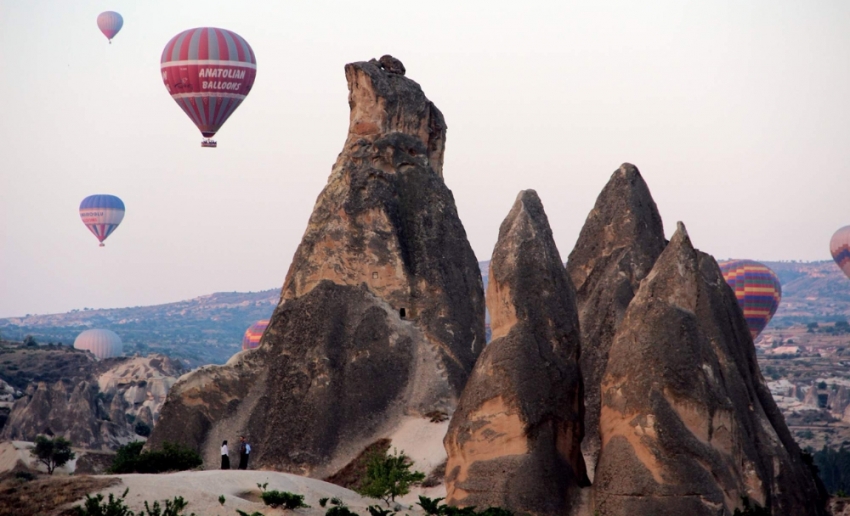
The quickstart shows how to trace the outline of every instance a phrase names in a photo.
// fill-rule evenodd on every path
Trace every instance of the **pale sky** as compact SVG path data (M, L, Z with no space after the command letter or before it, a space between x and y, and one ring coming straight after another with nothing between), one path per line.
M850 1L830 1L578 2L480 1L382 2L278 1L0 0L0 223L0 317L172 302L218 291L252 291L280 287L316 199L344 142L349 118L343 64L391 54L404 61L408 75L444 113L448 127L444 174L478 260L489 259L501 223L520 189L535 188L543 199L562 257L566 259L601 188L621 162L635 163L647 180L670 236L678 219L684 221L695 245L719 258L829 260L828 239L837 228L850 223L846 200L850 184ZM258 59L257 79L250 95L217 134L218 149L200 149L201 134L165 91L159 72L160 53L172 35L196 26L226 27L248 40ZM79 201L95 192L119 195L128 209L123 222L102 248L78 218ZM107 9L122 13L125 25L110 46L96 27L96 16Z

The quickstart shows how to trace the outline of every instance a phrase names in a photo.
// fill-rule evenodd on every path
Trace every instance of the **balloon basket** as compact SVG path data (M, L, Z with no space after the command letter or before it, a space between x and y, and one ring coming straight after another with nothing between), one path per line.
M105 247L105 244L101 242L99 245L99 247Z
M208 139L202 140L201 147L208 148L216 148L218 143L214 140Z

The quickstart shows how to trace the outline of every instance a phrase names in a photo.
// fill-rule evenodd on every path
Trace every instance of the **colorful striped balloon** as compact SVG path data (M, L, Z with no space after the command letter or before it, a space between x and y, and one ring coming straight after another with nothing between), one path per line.
M104 246L103 241L112 234L124 218L125 210L125 206L121 199L113 195L103 194L88 196L81 202L79 212L83 222L100 242L100 247Z
M101 31L108 39L111 45L111 39L120 31L123 26L123 18L119 13L111 11L107 11L98 15L97 22L98 27Z
M256 58L249 44L240 36L228 30L204 27L187 30L172 38L165 47L161 57L161 72L163 81L170 95L197 126L205 138L211 138L221 127L242 102L251 90L256 76Z
M255 323L245 332L242 343L242 350L254 349L259 346L259 342L264 332L269 324L269 320L260 320Z
M757 337L766 326L777 310L781 299L781 283L775 273L765 265L751 260L732 260L719 263L719 265L725 280L733 290L744 315L753 339Z
M850 278L850 226L844 226L837 231L832 237L830 243L830 251L835 262L848 278Z

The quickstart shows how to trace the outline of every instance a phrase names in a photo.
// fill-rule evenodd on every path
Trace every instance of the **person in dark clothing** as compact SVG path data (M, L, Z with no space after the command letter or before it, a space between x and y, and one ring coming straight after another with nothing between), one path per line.
M249 457L251 450L251 446L246 440L244 436L240 436L240 457L239 470L246 470L248 465Z
M227 440L224 440L221 447L221 469L226 470L230 470L230 462L228 448L227 444Z

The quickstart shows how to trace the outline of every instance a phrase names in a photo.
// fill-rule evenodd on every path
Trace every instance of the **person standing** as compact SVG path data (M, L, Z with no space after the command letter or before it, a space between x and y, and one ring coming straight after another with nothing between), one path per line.
M240 436L240 457L239 470L246 470L248 465L249 457L251 450L251 446L246 440L244 436Z
M228 448L227 444L227 440L224 440L221 447L221 469L226 470L230 470L230 462Z

